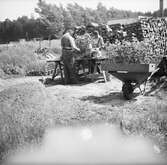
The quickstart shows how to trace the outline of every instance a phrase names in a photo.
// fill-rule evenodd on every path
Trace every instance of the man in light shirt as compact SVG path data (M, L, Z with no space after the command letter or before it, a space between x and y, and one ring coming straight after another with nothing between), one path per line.
M74 84L78 82L77 77L76 79L75 68L75 58L74 56L75 52L80 52L80 49L76 46L75 41L73 37L74 30L71 28L68 29L67 28L62 38L61 39L62 54L62 58L64 65L65 84Z

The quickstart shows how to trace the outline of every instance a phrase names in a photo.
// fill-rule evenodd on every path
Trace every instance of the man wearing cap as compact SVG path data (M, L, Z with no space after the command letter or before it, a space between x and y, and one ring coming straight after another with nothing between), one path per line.
M69 29L66 29L64 34L62 38L61 39L62 54L62 58L64 65L64 72L65 80L65 84L73 84L78 82L77 77L76 79L75 68L75 60L74 56L75 52L79 52L80 51L77 47L75 43L75 41L73 37L74 30L71 28L67 28Z

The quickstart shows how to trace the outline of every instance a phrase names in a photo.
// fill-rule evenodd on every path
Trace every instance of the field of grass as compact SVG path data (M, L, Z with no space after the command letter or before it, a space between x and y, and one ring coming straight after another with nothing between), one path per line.
M45 65L46 65L45 61L39 60L35 53L35 52L39 47L44 48L48 48L53 51L55 55L59 54L61 53L60 40L52 40L51 43L51 45L49 45L49 41L41 41L41 43L38 41L33 41L16 43L12 43L8 45L0 45L0 78L9 77L12 75L24 76L29 75L35 72L37 76L38 75L43 74L45 71Z
M145 101L143 100L141 104L132 104L128 107L124 107L124 126L127 131L128 129L129 134L133 134L140 135L140 134L153 140L154 144L159 147L161 154L163 154L166 158L167 152L167 109L166 98L155 98L153 96L152 100L147 101L147 97ZM162 96L166 97L167 93Z
M9 153L27 145L34 144L38 144L40 141L47 127L51 127L52 123L52 118L53 114L51 110L51 101L48 94L46 92L44 86L37 82L33 83L19 84L11 87L0 92L0 149L0 161L4 160Z

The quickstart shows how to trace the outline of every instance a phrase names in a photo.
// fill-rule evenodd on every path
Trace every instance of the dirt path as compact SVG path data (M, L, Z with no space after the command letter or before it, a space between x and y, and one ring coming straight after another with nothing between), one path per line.
M72 124L79 124L83 122L87 124L97 122L109 122L120 123L124 118L128 117L133 118L130 112L134 109L140 112L146 107L147 109L152 102L156 103L156 97L144 96L138 96L133 99L129 101L125 100L122 95L121 90L122 86L122 82L115 78L111 77L112 81L105 83L100 81L76 85L59 85L61 84L48 86L46 88L49 93L53 99L54 104L54 108L56 112L55 118L62 123L67 125ZM134 93L140 93L137 89ZM124 112L126 109L126 115Z
M94 82L85 83L74 85L63 85L59 82L52 85L47 85L45 89L51 96L53 104L53 108L56 112L55 119L59 118L63 121L72 122L76 120L79 122L83 120L88 121L86 120L97 121L95 120L102 121L109 120L113 114L117 116L120 113L122 113L122 109L126 107L131 107L132 104L140 105L147 100L147 102L153 101L154 97L148 97L138 96L130 101L124 100L121 91L122 86L122 82L112 76L112 81L106 83L98 81ZM43 77L24 77L22 78L15 78L4 80L0 79L0 91L10 87L14 85L30 83L34 82L38 82Z
M0 91L1 91L12 86L20 84L28 83L35 82L39 82L39 79L41 79L41 77L20 77L22 78L17 78L3 79L0 78Z
M118 80L113 77L113 81L105 83L93 82L86 83L74 85L63 85L59 82L52 85L47 85L45 89L51 96L53 104L53 108L55 112L55 121L62 124L71 124L75 123L76 124L84 122L84 123L95 122L103 122L107 121L111 118L114 118L113 113L117 119L117 115L122 111L117 111L115 114L115 110L119 107L129 103L129 102L124 100L120 91L123 84ZM24 77L22 78L15 78L4 80L0 79L0 91L10 87L14 85L30 83L34 82L38 82L42 77Z
M124 117L124 121L125 120L130 118L131 120L138 115L138 117L149 112L148 109L155 109L157 114L160 104L165 105L165 100L161 98L154 96L142 96L140 95L129 101L125 100L124 99L121 92L122 82L115 78L111 76L111 81L106 83L100 81L85 83L74 85L62 85L61 82L56 80L55 83L52 83L46 86L44 86L46 91L50 94L53 103L53 107L52 107L55 112L55 122L59 124L63 124L67 125L72 124L79 124L83 122L85 123L100 122L120 122ZM25 77L21 78L16 78L4 80L0 79L0 91L4 89L8 88L14 85L30 83L34 82L38 82L43 77ZM134 91L138 93L140 91Z

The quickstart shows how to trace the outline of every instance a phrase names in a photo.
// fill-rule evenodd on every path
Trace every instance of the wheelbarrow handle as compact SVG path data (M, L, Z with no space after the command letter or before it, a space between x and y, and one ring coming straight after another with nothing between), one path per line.
M154 70L148 78L147 80L150 80L151 78L160 68L158 68Z

